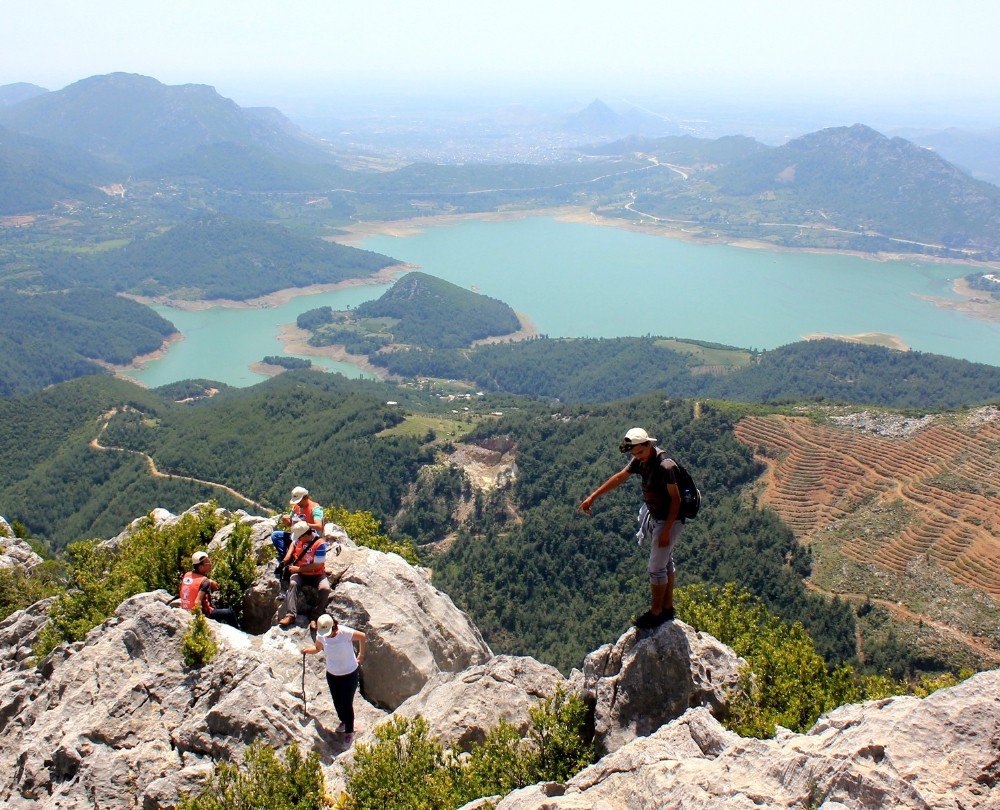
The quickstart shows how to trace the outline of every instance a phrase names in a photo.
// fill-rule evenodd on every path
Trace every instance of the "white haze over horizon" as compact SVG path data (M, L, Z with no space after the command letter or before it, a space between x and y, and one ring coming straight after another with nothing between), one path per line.
M630 102L697 115L786 115L833 120L877 120L899 126L1000 127L1000 4L991 0L843 0L839 3L706 0L702 3L638 0L617 10L605 0L510 0L499 2L288 0L243 0L239 4L188 0L40 0L34 4L1 0L0 85L24 81L54 90L91 75L121 71L149 75L167 84L206 83L245 106L266 105L305 115L385 106L534 104L564 113L599 97L615 106Z

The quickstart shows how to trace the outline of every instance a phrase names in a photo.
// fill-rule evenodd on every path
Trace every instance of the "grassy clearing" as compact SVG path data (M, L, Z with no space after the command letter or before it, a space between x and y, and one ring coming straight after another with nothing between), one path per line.
M414 414L407 415L404 421L393 427L380 432L377 436L402 436L422 438L433 432L435 441L454 440L469 432L482 421L490 417L484 414L471 412L458 415Z
M656 345L690 356L697 364L709 366L719 366L729 370L740 368L749 365L751 358L751 353L744 350L734 349L712 348L676 339L663 339L657 341Z

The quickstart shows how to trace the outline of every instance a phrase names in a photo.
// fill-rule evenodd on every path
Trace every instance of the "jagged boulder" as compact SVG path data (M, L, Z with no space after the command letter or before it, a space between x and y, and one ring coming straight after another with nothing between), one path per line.
M42 562L42 558L34 552L28 543L24 540L15 536L13 530L4 518L0 516L0 569L7 568L17 568L23 571L28 571Z
M365 632L369 639L364 671L367 699L392 711L420 691L430 678L443 673L454 673L487 661L492 653L468 615L458 609L449 597L432 586L426 572L410 565L396 554L379 552L345 543L340 554L327 559L334 590L328 611L340 621Z
M191 620L190 613L170 606L171 595L161 591L134 596L122 604L114 616L90 632L84 642L57 647L40 669L5 669L0 672L0 760L14 766L0 770L0 803L13 808L46 806L115 808L136 806L137 801L147 808L169 807L179 791L196 789L198 776L216 759L239 760L248 744L258 738L280 748L294 741L330 761L345 748L324 682L314 669L322 666L321 656L311 656L306 681L308 715L302 710L302 657L298 649L309 637L303 631L277 631L256 638L211 621L219 647L218 657L199 671L184 666L179 643ZM355 707L363 724L374 724L385 714L358 698ZM16 621L29 621L35 606Z
M48 598L39 601L23 610L17 611L0 622L0 672L28 667L33 660L33 647L38 633L47 622L47 614L53 599Z
M472 744L483 741L487 733L503 719L518 728L523 735L530 725L529 710L541 699L551 695L566 682L558 670L528 657L500 655L456 674L441 674L428 681L420 691L397 708L393 716L422 716L428 721L432 733L457 750L469 750Z
M739 667L746 663L729 648L709 635L697 632L683 621L665 623L651 632L631 628L612 645L605 645L586 657L583 670L583 690L595 703L595 741L600 752L611 752L638 736L646 736L692 707L705 705L721 716L725 711L726 692L736 683Z
M637 738L569 780L566 785L547 783L516 791L499 802L496 810L555 810L565 808L672 807L747 810L759 808L841 808L852 810L875 808L996 808L1000 771L1000 671L990 671L924 699L901 697L841 707L826 715L806 734L784 733L774 740L743 739L724 730L706 709L694 709L645 738Z

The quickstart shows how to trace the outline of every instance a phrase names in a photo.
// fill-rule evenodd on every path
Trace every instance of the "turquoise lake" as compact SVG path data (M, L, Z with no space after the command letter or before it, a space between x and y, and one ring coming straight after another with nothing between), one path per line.
M463 220L404 237L372 236L361 246L421 267L426 272L502 300L529 317L541 332L552 337L610 337L648 334L698 339L767 350L814 333L849 334L880 332L895 335L911 348L1000 366L1000 324L983 321L932 303L925 298L953 299L951 280L971 272L967 266L907 260L879 262L848 255L778 252L699 244L608 227L536 217L502 222ZM280 325L293 322L299 313L324 304L343 309L382 294L385 285L300 297L276 309L210 309L192 313L157 307L187 338L171 348L166 357L131 375L150 386L190 377L204 377L243 386L263 379L246 368L267 354L285 354L276 337ZM356 367L313 359L314 363L358 377Z

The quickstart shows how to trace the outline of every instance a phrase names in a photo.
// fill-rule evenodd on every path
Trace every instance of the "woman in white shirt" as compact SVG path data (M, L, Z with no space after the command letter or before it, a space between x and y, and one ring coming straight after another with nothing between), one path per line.
M325 651L326 657L327 680L337 715L341 722L337 730L345 733L344 742L350 746L354 735L354 720L353 699L359 683L360 666L364 660L366 648L366 634L345 625L340 625L330 614L322 614L317 621L317 637L313 646L300 648L303 655ZM354 643L358 643L358 651L356 655Z

